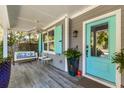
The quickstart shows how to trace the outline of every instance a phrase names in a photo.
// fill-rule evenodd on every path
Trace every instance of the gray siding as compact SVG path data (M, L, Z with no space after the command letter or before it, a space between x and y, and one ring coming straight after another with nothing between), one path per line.
M122 25L121 30L122 28L122 32L121 36L122 34L121 38L122 42L121 40L122 45L121 45L123 49L124 47L124 16L123 18L124 14L124 6L116 6L112 5L106 6L101 5L103 6L98 6L98 7L83 14L77 17L72 19L70 25L71 25L70 28L70 44L71 46L69 47L73 48L77 46L78 45L79 50L82 51L82 46L83 48L82 44L83 46L82 42L83 30L82 30L83 28L82 23L85 21L99 16L110 12L114 10L116 10L120 8L122 9L122 18L121 16L122 20ZM78 36L77 38L73 38L72 34L74 30L75 30L79 31ZM80 69L82 69L82 58L81 56L80 65ZM122 82L124 86L124 75L122 75Z
M51 65L55 66L55 67L60 69L64 71L65 71L65 58L63 54L61 55L52 54L48 54L49 57L53 59L53 63L52 61ZM58 24L53 25L47 29L44 31L46 31L51 28L58 25L62 25L63 33L63 52L65 49L65 20L63 20L57 23Z

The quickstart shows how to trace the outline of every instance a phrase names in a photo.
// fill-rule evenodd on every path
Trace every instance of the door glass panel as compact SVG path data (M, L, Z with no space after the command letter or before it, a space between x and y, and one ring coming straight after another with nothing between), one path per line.
M108 57L109 53L108 44L108 23L104 23L106 24L96 25L98 26L93 26L91 29L91 42L90 40L91 46L91 56L100 57Z

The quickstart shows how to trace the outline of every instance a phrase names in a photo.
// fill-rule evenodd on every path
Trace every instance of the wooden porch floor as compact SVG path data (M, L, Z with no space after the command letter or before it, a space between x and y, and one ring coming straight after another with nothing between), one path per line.
M94 81L88 79L84 77L83 77L80 79L76 77L71 77L73 76L67 75L69 74L65 72L55 68L53 66L49 65L44 65L36 62L33 62L29 63L25 63L19 64L17 63L13 66L12 64L11 75L9 86L9 88L84 88L84 87L88 88L92 87L90 88L106 88L106 86L100 84Z

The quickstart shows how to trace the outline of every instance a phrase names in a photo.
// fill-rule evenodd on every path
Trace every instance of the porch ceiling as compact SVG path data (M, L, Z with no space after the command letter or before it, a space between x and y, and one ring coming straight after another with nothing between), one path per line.
M29 30L33 28L37 25L37 21L38 21L38 25L42 28L46 27L48 25L58 19L67 14L68 16L72 16L80 11L82 11L82 10L87 8L91 6L89 5L9 5L7 6L9 18L10 22L11 28L17 28L21 30L25 30L25 31Z

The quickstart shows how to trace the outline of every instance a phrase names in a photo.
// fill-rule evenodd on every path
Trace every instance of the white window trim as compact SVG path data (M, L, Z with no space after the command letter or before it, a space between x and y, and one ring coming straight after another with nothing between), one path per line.
M42 37L43 39L43 35L47 33L47 37L48 35L48 33L53 30L55 30L55 27L53 27L49 29L48 30L43 32ZM43 50L43 53L54 54L55 55L56 54L55 51ZM55 41L53 40L49 41L46 41L42 43L47 43L48 44L48 43L53 42ZM48 48L49 45L47 45L47 50Z
M52 51L45 51L44 49L43 53L51 54L55 55L56 53Z
M86 58L85 51L86 53L85 48L86 44L85 39L85 25L90 22L104 18L111 16L116 15L116 53L118 50L119 52L121 48L121 9L117 9L119 10L116 10L112 12L105 14L101 16L99 16L97 17L83 22L83 39L82 37L83 41L82 39L83 43L82 41L83 46L82 55L83 53L82 60L83 58L82 71L83 71L82 75L86 77L101 83L107 86L112 87L122 87L120 86L121 84L121 75L118 71L117 69L116 72L116 86L113 85L98 79L99 78L95 78L86 74L85 71L85 66L86 60L85 62ZM118 42L119 40L120 42ZM118 66L117 64L116 66Z

